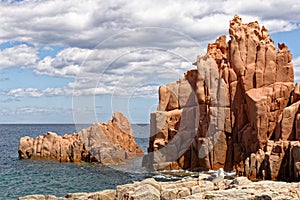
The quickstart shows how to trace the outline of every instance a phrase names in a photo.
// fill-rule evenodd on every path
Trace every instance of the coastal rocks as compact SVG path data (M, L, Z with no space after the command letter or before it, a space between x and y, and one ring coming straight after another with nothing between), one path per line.
M18 200L27 200L31 199L42 200L69 200L73 199L84 200L88 199L93 200L105 199L106 200L122 200L126 199L137 200L156 200L185 199L198 199L196 200L205 199L217 200L220 199L300 199L300 187L299 183L292 183L268 181L252 182L245 177L237 177L232 180L223 179L216 183L208 180L206 176L199 176L199 178L186 178L182 180L169 182L159 182L152 178L146 179L140 182L136 182L128 184L117 186L115 190L107 190L91 193L79 193L69 194L65 197L61 197L37 195L32 195L18 198Z
M71 193L66 195L66 197L58 197L51 195L30 195L22 197L19 197L18 200L76 200L115 200L116 192L115 190L104 190L102 191L90 193Z
M56 159L62 162L68 162L72 160L76 159L76 152L71 150L76 148L70 148L75 146L79 146L77 139L79 134L73 134L69 135L59 136L55 133L51 132L47 132L44 136L39 136L35 139L26 136L20 139L20 143L18 151L20 158L24 159L29 158L33 159L40 158L45 158Z
M134 135L128 120L121 112L115 112L113 118L108 124L100 123L94 123L91 127L84 129L77 133L67 134L63 136L59 136L55 133L49 132L43 136L39 136L35 139L26 136L20 139L20 143L18 151L20 159L30 159L44 158L55 159L61 162L78 162L82 161L91 162L99 162L105 164L116 164L124 162L126 159L144 155L142 151L136 143L134 139Z
M236 15L230 22L229 32L230 40L226 42L226 36L221 36L213 43L208 45L207 54L203 56L198 56L196 62L192 64L198 68L187 71L182 78L159 88L159 100L158 111L151 114L151 125L148 155L144 157L143 165L155 170L172 169L184 169L197 171L223 168L228 171L235 171L240 175L245 175L252 179L276 179L299 180L299 163L298 156L292 152L297 151L300 138L300 86L298 82L294 87L294 76L292 60L292 55L285 44L278 44L277 50L265 27L260 27L258 22L242 23L242 19Z

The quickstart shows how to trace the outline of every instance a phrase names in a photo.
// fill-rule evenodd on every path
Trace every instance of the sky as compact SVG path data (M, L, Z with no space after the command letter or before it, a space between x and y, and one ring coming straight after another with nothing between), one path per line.
M183 76L184 72L195 67L190 64L195 61L197 55L204 55L208 43L213 41L220 35L228 35L229 20L236 14L240 15L244 22L258 21L261 26L265 26L274 40L275 44L285 42L293 55L293 60L295 72L295 82L300 81L300 1L286 0L214 1L185 0L187 1L173 0L166 1L150 0L141 1L135 0L128 1L122 0L88 0L84 1L76 0L38 0L10 1L0 1L0 123L82 123L107 122L115 111L122 111L132 123L149 123L150 113L156 110L158 99L157 91L159 86L176 80Z

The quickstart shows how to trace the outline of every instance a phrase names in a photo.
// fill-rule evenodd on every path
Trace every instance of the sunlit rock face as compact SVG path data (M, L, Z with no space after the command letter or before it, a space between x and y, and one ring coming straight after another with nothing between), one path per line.
M294 76L292 60L292 55L285 44L278 44L277 50L264 25L260 27L258 22L242 23L242 19L236 15L230 22L229 33L230 39L226 41L226 36L221 36L213 43L208 45L207 52L205 56L198 56L194 64L196 68L186 72L182 78L159 88L159 104L157 112L151 114L151 129L148 153L144 158L143 165L155 170L172 169L205 170L223 168L228 171L234 170L240 175L245 175L252 179L277 179L300 180L300 116L299 107L300 101L299 82L294 87Z
M124 162L128 158L133 158L144 155L141 149L134 140L134 134L127 118L122 113L116 112L111 120L107 124L103 123L94 123L91 127L84 129L77 133L67 134L63 136L59 136L55 133L49 132L34 139L27 136L21 138L18 151L21 159L29 158L34 159L42 158L55 159L61 162L79 162L83 161L90 162L99 162L105 164L119 164Z

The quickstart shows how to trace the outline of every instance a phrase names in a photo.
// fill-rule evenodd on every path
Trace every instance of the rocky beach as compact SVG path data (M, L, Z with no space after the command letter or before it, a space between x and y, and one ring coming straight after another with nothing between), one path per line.
M237 199L242 200L246 199L253 200L270 200L272 199L277 200L300 199L300 183L292 183L272 181L265 181L251 182L247 177L237 177L231 180L225 179L208 181L209 175L202 174L197 178L188 178L173 182L160 182L156 181L152 178L146 179L140 182L136 182L129 184L117 186L115 190L107 190L91 193L78 193L68 194L64 197L57 197L49 195L48 196L42 195L34 195L22 197L17 200L88 200L86 199L95 200L162 200L183 199L196 200L207 199L216 200Z

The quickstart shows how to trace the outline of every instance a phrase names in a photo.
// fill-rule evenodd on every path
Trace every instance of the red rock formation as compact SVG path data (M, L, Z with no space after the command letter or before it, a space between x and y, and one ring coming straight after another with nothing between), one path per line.
M104 164L116 164L124 162L128 158L132 158L143 155L142 151L135 141L133 132L130 124L127 118L120 112L114 113L113 118L108 124L100 123L93 124L92 126L77 133L62 136L58 136L56 133L48 132L43 136L39 136L35 139L26 136L20 139L20 143L18 151L20 158L47 158L59 160L61 162L78 162L82 161L93 162L100 162Z
M300 144L300 116L299 109L300 99L299 84L293 87L294 77L292 59L292 55L285 44L278 44L277 50L265 27L260 28L258 22L243 24L240 16L236 16L230 22L229 32L230 40L226 43L226 36L219 37L215 43L208 45L206 56L198 56L195 64L197 69L187 71L182 79L159 88L159 104L157 113L151 113L151 135L149 145L148 154L144 159L144 165L156 169L170 169L177 168L195 170L205 170L223 168L227 170L235 170L238 174L245 175L253 179L259 178L276 179L300 179L300 158L298 153Z

